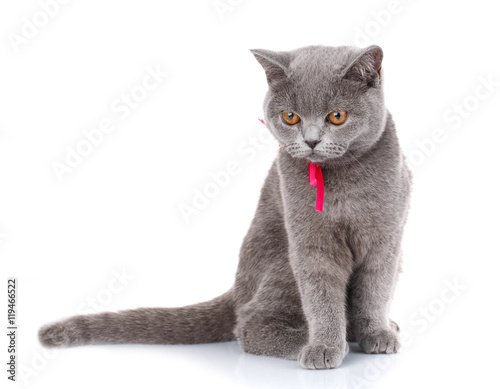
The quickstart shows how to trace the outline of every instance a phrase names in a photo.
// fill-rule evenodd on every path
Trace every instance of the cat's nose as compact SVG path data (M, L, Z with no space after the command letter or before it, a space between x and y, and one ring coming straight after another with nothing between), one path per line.
M305 140L305 143L312 149L314 149L316 145L320 143L322 141L318 140Z

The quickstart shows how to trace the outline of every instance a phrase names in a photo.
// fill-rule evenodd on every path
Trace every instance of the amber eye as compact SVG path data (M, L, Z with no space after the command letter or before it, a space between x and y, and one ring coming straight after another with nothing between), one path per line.
M296 114L292 112L284 112L283 111L282 116L286 123L293 125L299 122L300 121L300 117Z
M339 125L343 123L346 119L347 115L347 112L345 111L333 111L335 112L331 112L327 117L328 121L332 123L332 124Z

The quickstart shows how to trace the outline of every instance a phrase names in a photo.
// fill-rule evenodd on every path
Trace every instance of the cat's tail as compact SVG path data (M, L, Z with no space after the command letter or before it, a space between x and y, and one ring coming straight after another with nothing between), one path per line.
M193 344L219 342L235 340L233 332L235 324L235 314L233 292L231 290L210 301L184 307L174 308L142 308L131 310L74 316L61 321L45 325L39 331L40 342L47 347L67 347L91 344Z

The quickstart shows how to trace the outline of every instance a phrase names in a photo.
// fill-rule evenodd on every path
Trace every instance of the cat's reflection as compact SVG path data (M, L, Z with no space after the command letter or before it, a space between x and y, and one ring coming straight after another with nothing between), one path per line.
M244 387L264 389L272 388L311 389L336 388L334 389L370 388L387 372L394 366L398 356L397 354L383 355L384 354L372 355L362 353L356 343L350 343L350 351L340 368L329 370L304 370L294 361L253 355L242 352L237 342L222 343L184 346L183 345L169 346L175 348L175 352L199 365L209 369L211 373L219 375L234 383L236 387Z

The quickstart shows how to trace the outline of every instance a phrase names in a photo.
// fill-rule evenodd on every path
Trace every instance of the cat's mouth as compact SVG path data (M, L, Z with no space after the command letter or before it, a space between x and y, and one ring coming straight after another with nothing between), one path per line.
M305 158L311 162L315 163L319 163L323 162L328 159L327 157L319 155L320 154L316 154L313 152L308 156Z
M336 159L342 157L346 153L347 149L347 145L344 145L336 143L332 143L324 144L319 147L318 146L312 149L309 147L305 147L300 144L294 143L286 146L286 150L293 158L304 159L314 163L320 163L325 161L329 159Z
M316 150L314 149L309 151L309 153L304 157L309 161L315 163L320 163L330 159L336 159L341 157L345 154L346 150L345 148L336 147L335 149L321 150Z

